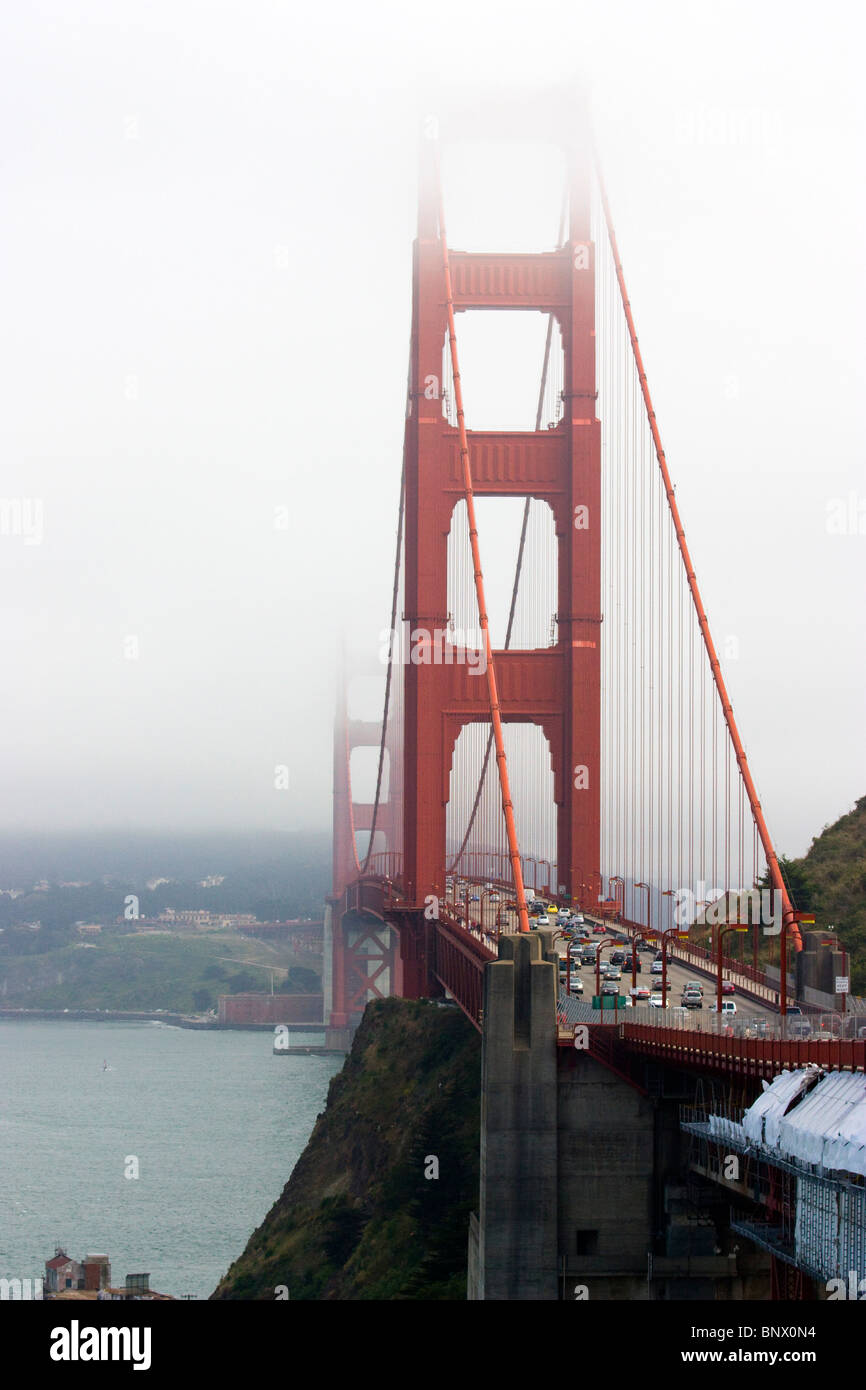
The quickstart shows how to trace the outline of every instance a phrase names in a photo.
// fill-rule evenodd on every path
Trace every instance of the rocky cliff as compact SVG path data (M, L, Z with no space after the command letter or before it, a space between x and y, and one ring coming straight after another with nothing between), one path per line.
M342 1071L332 1080L326 1106L282 1193L211 1297L215 1299L368 1300L435 1300L464 1298L469 1212L477 1205L480 1097L480 1037L456 1006L392 998L369 1004Z

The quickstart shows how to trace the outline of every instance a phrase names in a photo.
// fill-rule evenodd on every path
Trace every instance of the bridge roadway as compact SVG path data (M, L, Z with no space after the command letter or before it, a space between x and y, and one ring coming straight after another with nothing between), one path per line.
M716 1017L711 1007L716 1001L716 973L708 963L702 966L677 959L669 948L667 967L668 1010L653 1010L658 1016L659 1026L670 1014L681 1020L682 1014L672 1014L679 1007L683 988L688 981L698 981L703 987L703 1009L686 1011L699 1027L701 1018ZM517 912L510 911L488 897L473 903L470 895L475 889L470 885L469 915L473 930L492 951L496 951L496 922L499 917L500 929L511 932L519 930ZM736 1020L765 1019L778 1019L778 1009L743 992L735 980L735 993L723 997L732 998L736 1004ZM653 974L651 969L655 952L639 952L642 969L634 983L652 990L652 983L661 978L659 974ZM631 946L624 928L583 913L588 929L600 925L605 927L605 936L621 938L623 948ZM589 1001L595 991L595 966L581 965L578 972L584 984L583 994L573 996ZM632 987L631 971L623 971L620 989L622 995L628 996ZM466 906L465 898L451 893L446 897L450 907ZM565 938L559 936L555 943L559 956L564 959L568 944ZM617 947L607 947L602 958L608 960ZM725 969L722 975L726 980L732 972ZM591 940L601 941L605 938L596 934ZM651 1007L648 1001L642 1001L641 1007ZM550 919L552 928L555 929L555 917Z

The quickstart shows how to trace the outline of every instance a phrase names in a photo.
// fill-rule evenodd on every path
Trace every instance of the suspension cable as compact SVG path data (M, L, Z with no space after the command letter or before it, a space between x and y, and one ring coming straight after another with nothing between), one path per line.
M793 917L793 906L781 873L779 863L751 774L712 637L689 551L653 407L626 286L609 204L598 157L594 149L594 161L609 240L633 354L667 500L714 681L719 695L722 710L764 850L773 887L782 895L783 916L789 920L796 951L802 950L802 942L798 926Z

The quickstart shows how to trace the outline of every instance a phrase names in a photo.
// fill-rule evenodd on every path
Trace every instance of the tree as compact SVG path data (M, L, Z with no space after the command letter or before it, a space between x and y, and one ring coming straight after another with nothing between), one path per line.
M809 911L815 909L816 887L802 860L790 859L783 855L779 857L779 865L782 877L794 907L801 911ZM771 887L769 869L761 879L760 886L765 889Z

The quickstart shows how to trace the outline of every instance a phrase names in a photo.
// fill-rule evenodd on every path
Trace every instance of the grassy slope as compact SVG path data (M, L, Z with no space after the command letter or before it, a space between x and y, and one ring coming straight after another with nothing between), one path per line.
M331 1082L327 1105L280 1198L211 1297L219 1299L274 1299L277 1287L286 1285L291 1300L464 1299L469 1213L477 1204L480 1095L480 1037L457 1008L392 998L369 1005L344 1068ZM425 1178L425 1160L434 1154L439 1160L439 1179Z
M194 1010L194 992L207 989L215 1006L218 994L232 992L232 977L246 975L253 990L269 990L270 974L219 957L283 966L310 965L310 956L298 957L281 942L273 945L228 932L215 934L173 935L150 933L112 936L106 933L92 947L75 944L39 955L5 956L0 959L0 1005L30 1008L69 1009L77 1008Z
M866 797L862 797L851 812L823 830L813 841L807 854L798 862L811 881L814 890L812 896L817 921L821 927L834 926L851 956L852 993L866 994Z

